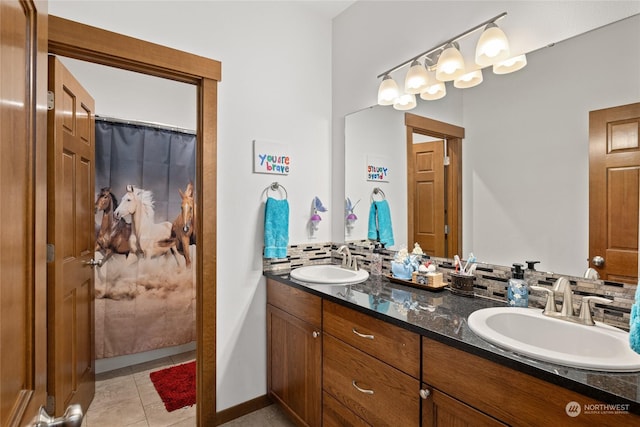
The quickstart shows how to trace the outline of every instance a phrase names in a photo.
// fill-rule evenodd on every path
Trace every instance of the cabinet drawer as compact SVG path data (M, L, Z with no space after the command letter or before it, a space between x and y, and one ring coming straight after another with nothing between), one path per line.
M420 336L415 333L329 301L325 301L323 311L323 331L330 334L416 378L420 378Z
M319 297L307 292L271 279L267 279L267 303L279 308L319 328L321 325L322 309L322 299Z
M370 425L360 418L329 394L325 392L323 394L323 414L322 418L323 422L323 427L341 427L345 426L362 427L369 427Z
M378 426L388 425L397 426L419 426L420 408L420 399L419 395L420 385L418 380L364 353L325 333L323 337L323 390L335 397L340 403L370 424Z

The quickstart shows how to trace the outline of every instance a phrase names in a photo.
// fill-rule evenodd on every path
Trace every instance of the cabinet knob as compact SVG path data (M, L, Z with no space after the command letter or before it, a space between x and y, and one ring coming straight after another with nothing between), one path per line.
M423 399L427 399L430 395L431 394L430 390L426 389L420 389L419 393L421 398Z
M320 332L316 331L312 331L314 332L312 334L313 338L318 338L320 336Z

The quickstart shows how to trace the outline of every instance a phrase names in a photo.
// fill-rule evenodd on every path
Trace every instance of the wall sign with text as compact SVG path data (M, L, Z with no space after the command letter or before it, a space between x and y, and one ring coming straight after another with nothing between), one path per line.
M389 182L389 172L388 161L383 158L371 156L367 156L366 173L366 181Z
M253 168L254 173L260 173L286 175L291 171L291 158L288 145L279 143L255 140L254 141L254 170Z

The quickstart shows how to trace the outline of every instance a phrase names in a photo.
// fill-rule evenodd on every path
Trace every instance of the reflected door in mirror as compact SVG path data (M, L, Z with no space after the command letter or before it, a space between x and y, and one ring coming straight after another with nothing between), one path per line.
M633 284L637 283L638 275L638 248L640 213L640 142L639 138L640 120L640 103L626 105L590 112L590 191L589 238L590 242L589 259L590 266L596 269L602 279Z

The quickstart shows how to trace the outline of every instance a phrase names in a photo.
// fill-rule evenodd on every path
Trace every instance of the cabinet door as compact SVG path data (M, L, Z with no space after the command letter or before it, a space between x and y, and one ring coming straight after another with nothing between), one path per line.
M506 426L506 425L487 415L437 390L424 385L423 390L428 390L428 396L423 400L422 413L422 426L425 427L487 427Z
M267 308L268 350L268 389L270 397L279 402L286 412L297 421L298 425L311 426L321 426L321 395L322 341L320 331L314 326L273 306L268 304Z

